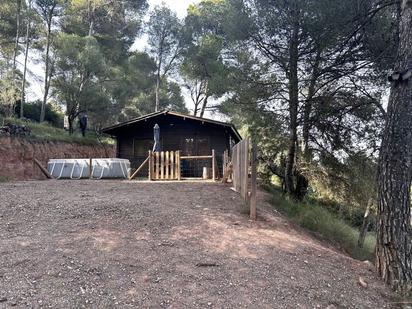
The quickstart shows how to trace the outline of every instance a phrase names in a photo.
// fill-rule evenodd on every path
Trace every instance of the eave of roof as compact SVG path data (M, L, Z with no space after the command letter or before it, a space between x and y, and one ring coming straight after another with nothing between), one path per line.
M155 117L163 114L166 115L171 115L183 118L186 118L198 121L210 123L227 127L231 128L236 137L240 140L242 139L239 133L236 129L233 124L214 120L206 118L204 118L188 115L178 113L173 111L163 110L165 111L160 111L149 114L139 117L114 125L104 128L100 131L110 134L109 131L142 121L146 119Z

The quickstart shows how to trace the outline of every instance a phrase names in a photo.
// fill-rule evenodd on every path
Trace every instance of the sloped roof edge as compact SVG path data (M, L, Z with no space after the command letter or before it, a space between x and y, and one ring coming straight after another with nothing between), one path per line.
M183 118L186 118L198 121L210 123L218 125L225 126L231 128L236 137L242 140L242 139L239 133L236 129L233 124L214 120L206 118L197 117L195 116L187 115L172 111L167 110L163 110L132 119L118 124L107 127L102 129L101 132L110 134L109 131L118 128L145 120L146 119L155 117L163 114L166 115L171 115Z

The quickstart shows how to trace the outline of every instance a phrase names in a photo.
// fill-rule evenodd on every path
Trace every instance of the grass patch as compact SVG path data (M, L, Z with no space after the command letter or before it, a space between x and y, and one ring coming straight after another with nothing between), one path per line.
M11 180L6 176L0 175L0 183L10 182L9 181Z
M5 119L0 119L2 123L10 123L24 125L28 126L31 130L31 134L28 138L35 139L41 141L50 141L61 142L74 143L86 145L96 145L98 144L113 145L114 141L109 137L100 135L94 132L87 132L85 138L78 131L71 135L65 129L59 128L54 127L47 123L39 123L12 118L7 118Z
M331 213L326 209L312 200L309 202L306 201L300 202L295 201L284 196L280 190L272 186L267 188L272 196L272 203L278 210L300 226L313 232L317 236L330 242L346 252L356 259L363 260L369 260L373 261L374 257L375 239L371 234L367 235L363 248L357 247L357 242L359 235L359 231Z

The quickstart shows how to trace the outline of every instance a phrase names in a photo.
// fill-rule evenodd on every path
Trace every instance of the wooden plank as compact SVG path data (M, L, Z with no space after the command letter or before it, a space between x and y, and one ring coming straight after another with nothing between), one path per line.
M239 150L240 159L239 162L239 167L240 171L239 176L239 191L240 191L243 198L244 198L243 186L244 174L244 151L245 139L241 144Z
M241 173L241 153L240 155L241 148L241 144L239 144L237 148L236 155L236 163L237 173L236 188L237 192L240 192L241 185L240 181Z
M216 178L215 160L215 151L216 150L212 149L212 179L215 180Z
M165 179L169 179L167 180L171 179L169 177L169 151L166 151L165 156Z
M231 177L231 169L230 165L231 165L229 153L229 150L226 150L225 153L225 167L226 177L225 182L228 182Z
M48 170L43 167L39 161L35 158L33 158L33 160L35 163L40 169L45 176L50 179L53 179L52 175L48 172Z
M211 155L205 155L203 156L182 156L179 158L184 159L211 159L214 157Z
M238 158L239 160L238 149L240 147L236 147L236 149L234 153L234 187L237 192L239 192L238 183L238 177L240 170L239 172Z
M235 189L236 191L236 177L237 173L236 162L237 157L236 152L236 147L235 145L232 149L232 167L233 171L232 180L232 185Z
M160 178L163 179L164 179L164 153L162 150L160 156L161 157L160 166Z
M129 180L131 180L136 177L136 176L138 173L149 160L150 158L150 153L149 155L144 161L136 170L129 178Z
M176 169L177 174L177 178L180 182L181 178L180 162L180 151L177 151L176 161L177 165L177 171Z
M232 172L232 165L233 167L231 160L231 154L229 150L227 152L227 158L228 170L229 168L228 173L228 180L231 180L231 182L233 177Z
M155 152L156 159L155 168L155 179L158 180L159 178L159 152Z
M148 177L149 181L151 181L153 177L153 155L151 151L149 149L148 154L149 160Z
M249 167L250 163L249 156L249 138L246 138L243 147L243 151L242 156L243 154L243 160L242 164L243 164L242 187L243 196L245 201L248 202L248 193L249 173Z
M223 155L223 170L222 183L227 183L229 179L231 172L231 163L229 159L229 151L227 150L226 149Z
M225 150L223 154L223 166L222 170L223 174L223 182L226 182L227 181L227 177L228 161L228 150Z
M175 179L175 174L174 172L175 168L174 159L175 153L176 152L172 151L170 153L170 179Z
M250 217L252 220L256 220L257 214L256 203L257 183L257 148L256 146L252 141L251 165L251 186L250 207Z

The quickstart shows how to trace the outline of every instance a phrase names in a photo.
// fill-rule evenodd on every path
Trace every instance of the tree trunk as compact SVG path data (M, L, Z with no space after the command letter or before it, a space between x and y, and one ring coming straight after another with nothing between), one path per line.
M204 116L205 111L208 103L208 80L205 81L204 96L202 106L200 114L200 117L203 118Z
M309 181L305 175L304 175L299 171L297 171L296 176L296 189L295 187L294 195L298 200L302 200L306 195L308 191L309 183Z
M297 137L297 122L299 98L298 87L298 63L299 33L298 10L294 14L295 19L293 26L290 42L289 51L289 69L288 73L289 85L289 141L288 153L287 154L285 172L285 184L286 192L291 195L295 195L294 180L294 175L295 161Z
M386 123L381 147L378 171L378 207L376 261L377 270L384 281L397 291L405 291L412 286L412 239L410 206L410 192L412 169L412 79L394 81L391 88ZM412 0L403 0L399 27L400 31L397 63L395 68L398 72L412 66Z
M155 112L159 111L160 100L159 96L161 95L159 95L160 89L160 77L158 73L156 80L155 95Z
M312 159L312 154L309 143L309 139L311 126L311 121L310 116L312 111L313 99L315 92L315 87L319 72L320 59L321 53L321 49L318 49L316 54L311 76L308 89L308 94L305 102L303 114L302 142L303 164L308 164ZM304 198L307 194L309 185L309 181L302 171L298 170L296 174L296 181L295 196L300 200Z
M16 23L16 33L14 50L13 55L13 65L12 69L13 83L15 82L15 78L16 62L18 50L18 46L20 37L20 31L21 11L21 0L17 0L16 3L17 8Z
M311 125L310 116L312 112L313 100L315 93L315 89L316 83L319 73L320 59L321 53L321 49L319 48L316 54L311 76L309 85L307 98L305 102L303 118L302 140L303 138L302 146L302 150L303 156L305 160L311 160L311 153L310 149L309 140Z
M90 0L88 0L88 19L89 25L88 36L92 36L94 32L94 7L92 7L92 4Z
M74 132L74 128L73 123L74 123L74 119L73 117L69 115L68 118L69 129L69 133L71 136Z
M21 13L21 0L17 0L16 3L17 8L16 21L16 31L15 44L13 54L12 78L13 87L16 91L17 88L16 77L16 70L17 64L16 64L19 46L20 34ZM13 113L14 115L14 109L16 105L17 101L16 92L14 92L14 101L12 107Z
M370 225L370 218L369 220L370 210L372 206L373 202L373 200L371 199L369 199L365 212L358 240L358 247L361 248L363 247L367 232Z
M163 37L161 41L159 44L158 60L157 67L156 79L155 96L155 112L159 111L160 107L160 95L161 77L161 73L163 62L163 45L164 39Z
M50 65L49 52L50 54L51 32L52 20L54 12L54 7L52 7L49 12L49 15L47 21L47 30L46 45L45 66L45 74L44 91L44 95L41 107L40 119L38 121L43 122L45 118L45 113L46 109L47 101L50 85L51 76Z
M29 5L27 9L26 16L27 21L26 32L25 56L23 73L22 88L21 98L20 109L20 118L23 118L24 116L25 93L26 77L27 69L28 51L29 53L30 37L31 20L30 16L31 10L32 0L29 0Z
M202 106L199 117L202 118L204 117L204 114L207 106L208 100L208 96L204 96L206 97L204 98Z

